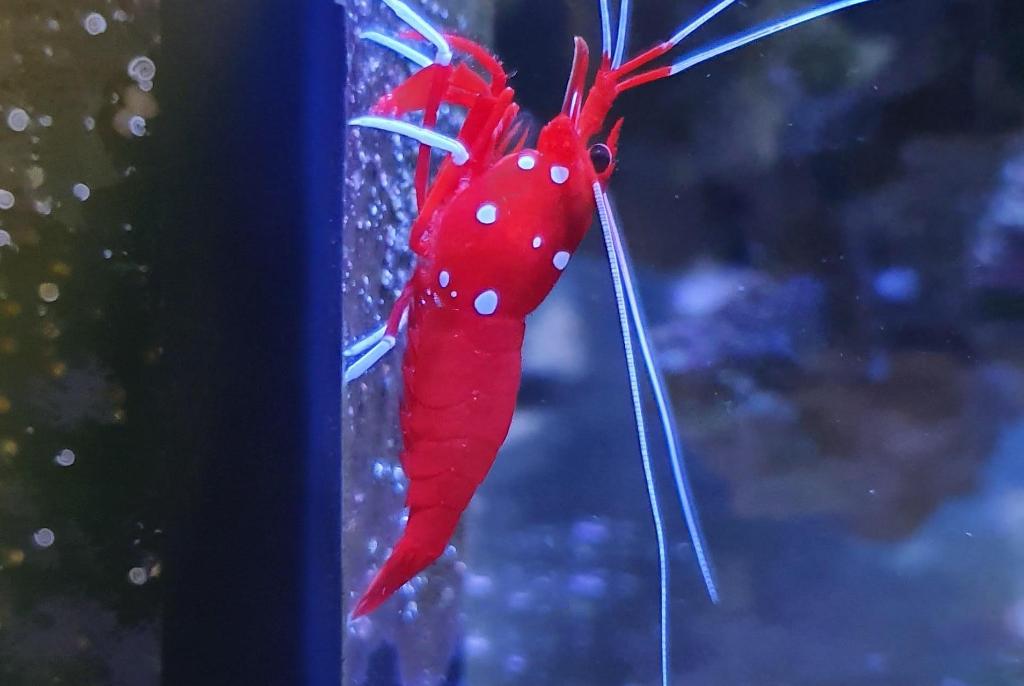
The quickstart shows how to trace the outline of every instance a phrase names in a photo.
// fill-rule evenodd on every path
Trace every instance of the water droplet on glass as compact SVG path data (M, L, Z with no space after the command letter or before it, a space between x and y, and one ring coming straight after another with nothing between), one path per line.
M51 529L43 527L36 531L33 535L33 543L40 548L48 548L54 544L55 540L55 534Z
M128 125L132 134L138 137L144 136L146 132L146 119L138 115L134 115L129 120Z
M48 282L44 282L39 285L38 290L38 295L44 302L51 303L56 301L59 297L59 288L56 283Z
M95 12L90 12L83 20L83 27L87 33L94 36L104 33L107 29L107 22L104 16Z
M10 129L17 132L25 131L29 123L29 115L24 109L15 107L8 112L6 119L7 124Z
M68 467L74 464L76 457L75 453L69 449L63 449L55 456L54 461L56 464L62 467Z
M145 56L136 56L128 63L127 70L128 75L135 81L152 81L155 76L156 70L156 65L151 59Z

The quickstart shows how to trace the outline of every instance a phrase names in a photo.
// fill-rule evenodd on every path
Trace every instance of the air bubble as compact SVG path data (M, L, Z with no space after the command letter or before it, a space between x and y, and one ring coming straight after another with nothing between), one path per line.
M95 36L104 33L108 27L106 19L101 14L94 12L87 14L83 21L83 27L88 34Z
M145 56L136 56L128 63L127 72L130 77L137 82L146 81L152 81L156 73L156 65L151 59Z
M0 189L0 210L7 210L13 208L15 204L15 199L13 194L9 191L5 189Z
M33 533L33 543L40 548L49 548L55 543L55 534L51 529L43 527Z
M53 125L53 120L52 116L48 115L42 115L38 117L38 121L42 127L49 127Z
M90 116L86 116L83 120L83 124L84 128L88 131L92 131L95 129L96 123L94 118Z
M132 567L128 573L128 579L133 585L140 586L146 583L149 577L148 571L141 567Z
M62 449L54 458L54 462L61 467L67 467L71 466L75 463L76 457L75 453L69 449Z
M28 114L24 109L16 107L10 110L7 115L6 120L8 127L15 132L21 132L27 129L30 119Z
M134 135L138 137L144 136L146 133L146 119L138 115L133 115L129 120L128 124L130 132Z
M38 290L38 295L44 302L51 303L56 301L59 297L59 287L54 283L50 282L40 283Z
M91 193L90 187L83 183L76 183L72 188L73 195L79 200L84 202L90 197Z

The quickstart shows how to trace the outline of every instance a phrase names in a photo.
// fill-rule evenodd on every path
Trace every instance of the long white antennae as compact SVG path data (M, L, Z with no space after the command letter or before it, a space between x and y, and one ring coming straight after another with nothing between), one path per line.
M624 290L645 365L649 377L660 418L677 492L700 570L710 599L715 605L720 601L714 572L687 471L674 415L666 390L664 377L654 358L642 302L637 289L627 248L618 227L614 210L608 195L604 193L604 203L607 209L609 228L623 280Z
M723 41L685 56L670 67L669 75L675 75L705 61L773 34L837 11L868 2L871 0L840 0L835 2L827 3L780 20L773 21L751 30L728 38Z
M421 67L426 67L433 64L433 60L411 47L392 37L388 36L376 31L365 31L358 34L360 38L370 41L389 49L411 61Z
M400 120L373 116L363 116L349 120L349 125L373 128L399 134L416 140L423 144L449 152L452 156L452 161L457 167L465 164L469 158L469 153L463 144L456 139L446 136L435 131Z
M595 182L593 188L610 267L624 348L638 440L657 541L659 565L660 614L660 653L662 686L668 686L669 657L668 576L667 553L665 534L655 487L646 434L646 429L633 346L623 280L616 254L609 209L599 182Z
M678 45L684 39L709 21L718 14L733 4L737 0L721 0L706 9L705 11L693 19L673 35L668 41L672 46Z
M612 68L618 68L622 63L627 43L630 14L630 0L621 0L620 4L618 20L618 25L616 37L616 45L614 55L612 59Z
M450 46L444 36L428 22L405 3L400 0L382 0L395 14L424 37L429 42L435 46L436 50L435 62L443 66L450 64L453 56Z
M612 53L611 21L608 0L600 0L600 10L602 33L602 55L611 59Z

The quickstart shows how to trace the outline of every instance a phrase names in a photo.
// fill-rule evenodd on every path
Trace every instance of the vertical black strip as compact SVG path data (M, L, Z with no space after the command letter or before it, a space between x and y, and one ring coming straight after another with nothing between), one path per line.
M342 8L326 0L165 0L162 7L163 47L157 93L163 112L152 128L164 148L164 205L155 270L163 306L161 316L167 375L163 435L167 447L168 491L174 516L169 532L163 681L168 685L337 684L340 652L338 360L338 239L340 188L336 157L341 95Z

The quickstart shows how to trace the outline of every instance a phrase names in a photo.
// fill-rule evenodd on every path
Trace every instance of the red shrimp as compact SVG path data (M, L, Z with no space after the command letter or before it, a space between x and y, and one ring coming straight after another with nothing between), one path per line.
M369 614L444 551L465 508L488 472L509 430L519 383L525 318L546 299L598 212L607 247L629 371L638 437L659 545L662 612L662 676L667 683L667 591L665 541L652 479L634 350L640 350L658 406L678 492L709 593L715 601L717 593L690 493L662 380L654 363L629 263L605 189L614 170L621 118L602 137L607 117L617 97L631 88L684 71L696 64L797 24L868 0L831 2L746 32L687 55L670 66L641 71L735 1L719 0L666 41L624 62L628 0L620 5L617 41L612 46L612 25L606 0L602 0L603 51L593 83L586 89L589 50L583 38L575 38L573 63L561 112L541 129L535 148L527 150L513 91L498 60L472 40L439 33L400 0L382 0L414 29L400 35L433 44L434 59L395 39L373 32L363 35L424 67L378 101L372 116L357 118L350 123L408 135L421 143L414 185L420 211L410 231L410 244L417 257L414 274L397 301L386 325L344 352L357 358L346 370L345 383L360 376L393 347L402 324L408 320L408 339L403 361L402 437L401 463L408 480L408 525L384 564L356 604L352 616ZM433 130L441 103L466 108L466 118L456 136L446 136ZM447 152L432 182L429 177L431 147ZM422 111L422 127L398 118ZM463 61L452 63L454 55L475 61L483 76Z

